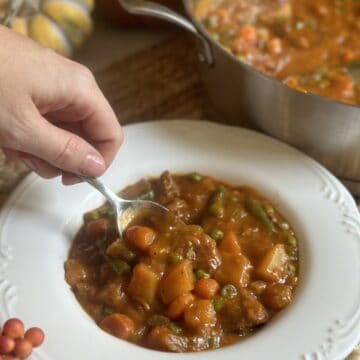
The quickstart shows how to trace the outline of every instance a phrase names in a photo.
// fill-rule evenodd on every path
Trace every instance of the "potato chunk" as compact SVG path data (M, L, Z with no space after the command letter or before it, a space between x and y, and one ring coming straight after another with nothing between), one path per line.
M292 288L291 286L283 284L274 284L269 286L268 286L263 295L263 299L265 304L272 309L279 310L285 307L291 303L293 297Z
M197 330L201 330L202 328L211 327L215 326L217 319L216 313L213 305L212 301L208 300L198 300L185 308L184 317L186 325L190 328Z
M219 283L224 284L232 284L238 288L245 287L248 285L250 279L250 275L253 268L249 260L244 256L240 254L223 253L222 259L222 263L218 269L215 274L215 278Z
M227 231L224 236L219 246L219 251L224 252L236 254L240 254L241 253L241 249L239 243L238 243L236 234L232 231Z
M285 273L285 267L288 261L288 257L285 248L283 244L276 244L272 249L267 252L260 262L256 268L256 274L265 281L276 282L280 280L284 277Z
M174 300L174 299L183 294L192 291L194 288L194 279L193 270L190 261L184 260L172 268L166 276L163 279L160 286L160 292L162 300L164 304L168 304Z
M142 263L135 266L130 283L127 290L129 294L133 299L141 304L145 309L149 309L154 302L155 301L159 283L160 280L158 274L153 271L150 267Z

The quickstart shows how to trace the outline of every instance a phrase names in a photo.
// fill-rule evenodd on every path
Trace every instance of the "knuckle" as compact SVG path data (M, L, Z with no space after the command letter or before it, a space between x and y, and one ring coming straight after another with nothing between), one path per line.
M86 67L80 64L76 64L76 67L71 80L73 88L75 92L75 96L80 100L89 98L90 95L94 93L96 88L97 88L97 84L95 79L91 71Z
M57 155L54 161L57 167L64 168L70 167L69 166L72 161L72 160L78 152L79 150L79 142L76 136L70 136L60 153Z
M78 64L76 65L77 69L76 68L77 79L81 85L90 85L94 86L96 83L96 81L92 72L85 66L81 64Z

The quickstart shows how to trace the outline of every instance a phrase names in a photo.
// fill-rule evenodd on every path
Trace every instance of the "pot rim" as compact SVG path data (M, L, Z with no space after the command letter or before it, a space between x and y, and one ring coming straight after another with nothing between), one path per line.
M335 105L341 106L345 109L355 109L360 110L360 104L350 104L334 99L308 92L304 92L297 90L285 85L282 81L268 75L258 70L254 67L247 64L239 59L230 52L226 50L222 44L214 39L208 32L201 22L196 19L191 8L192 7L191 3L195 0L182 0L186 13L199 32L200 32L211 45L222 51L223 54L236 62L247 69L268 80L270 80L279 86L285 87L290 91L295 92L311 98L316 101L320 101L330 105L330 104ZM360 115L359 118L360 121Z

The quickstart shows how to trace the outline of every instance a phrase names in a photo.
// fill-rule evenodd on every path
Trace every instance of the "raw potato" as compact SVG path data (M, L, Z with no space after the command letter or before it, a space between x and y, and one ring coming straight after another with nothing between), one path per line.
M271 250L267 252L256 268L256 274L261 278L266 281L272 282L276 282L280 280L284 277L285 273L285 267L288 261L288 257L285 248L283 244L276 244Z
M159 278L158 274L153 271L150 267L142 263L135 266L130 283L127 290L130 295L133 299L141 304L145 309L149 309L153 304L156 298L159 282Z
M164 278L161 283L160 292L164 304L168 304L174 300L174 299L183 294L192 291L194 288L194 280L193 270L191 264L188 260L184 260L178 264L173 267L170 271Z
M215 274L215 278L219 283L224 285L230 283L238 288L245 287L249 284L250 279L250 275L253 268L249 260L244 256L240 254L227 253L223 253L221 266L218 269Z

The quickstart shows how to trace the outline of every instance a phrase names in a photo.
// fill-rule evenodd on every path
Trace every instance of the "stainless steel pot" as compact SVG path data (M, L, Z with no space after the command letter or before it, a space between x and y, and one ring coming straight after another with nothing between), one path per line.
M311 94L305 94L289 88L279 81L264 75L235 58L210 36L199 22L194 18L192 10L193 0L182 0L190 20L155 2L136 0L138 1L118 0L130 13L157 17L176 24L193 33L199 41L200 70L205 89L215 108L227 122L244 126L251 125L273 136L299 148L326 166L347 184L353 193L360 196L360 107L346 104Z

